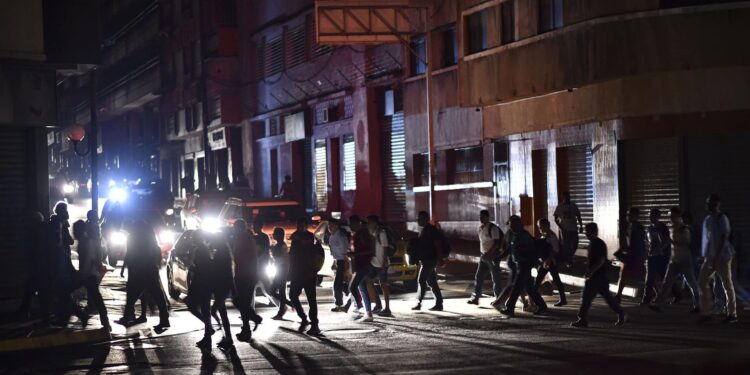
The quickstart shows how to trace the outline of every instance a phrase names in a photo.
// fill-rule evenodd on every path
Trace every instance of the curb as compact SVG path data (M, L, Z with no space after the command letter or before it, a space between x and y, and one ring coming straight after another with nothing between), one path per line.
M111 339L110 333L105 327L93 330L86 330L64 331L59 333L36 336L23 337L5 340L0 341L0 353L4 353L27 350L40 349L63 346L88 343L107 341Z

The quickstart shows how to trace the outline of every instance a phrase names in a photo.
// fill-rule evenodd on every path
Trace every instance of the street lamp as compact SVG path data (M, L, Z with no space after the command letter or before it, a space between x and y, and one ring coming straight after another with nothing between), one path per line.
M68 140L73 143L73 148L75 153L79 156L84 157L88 155L91 151L92 146L89 141L89 146L84 152L78 151L78 145L85 137L86 133L84 127L78 124L74 124L65 129L65 133Z

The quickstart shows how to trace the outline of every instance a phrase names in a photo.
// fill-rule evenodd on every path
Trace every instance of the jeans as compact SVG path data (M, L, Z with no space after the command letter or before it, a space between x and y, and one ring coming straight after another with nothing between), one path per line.
M479 264L478 264L475 276L475 281L474 298L480 298L482 295L483 284L489 272L493 283L493 290L495 298L499 297L502 293L501 282L501 275L499 265L499 261L480 260Z
M673 261L669 263L666 275L660 292L657 297L655 303L660 306L667 298L679 274L684 275L685 280L691 291L693 299L693 307L698 307L700 304L700 296L693 265L691 259L681 260Z
M434 260L420 260L421 265L418 276L419 290L419 295L418 300L420 305L425 296L428 285L435 297L437 306L443 306L443 301L442 294L438 284L436 272L437 262Z
M235 296L234 294L233 302L240 312L243 325L243 329L249 329L249 321L251 320L256 322L260 320L260 318L254 309L255 291L255 285L257 284L257 280L253 277L235 277Z
M350 285L350 297L355 299L358 307L364 306L366 312L371 314L371 303L367 289L368 276L371 272L372 267L369 263L366 265L359 266L354 276ZM361 306L359 300L357 299L358 295L361 296Z
M278 301L279 309L277 315L283 315L286 311L286 306L291 304L287 299L287 295L286 291L287 287L287 272L278 272L272 281L270 286L269 295L276 299Z
M343 306L343 300L344 294L348 296L349 292L347 283L345 279L346 275L346 260L336 260L336 265L335 276L333 284L333 292L336 306Z
M298 315L304 322L308 318L303 310L300 300L300 295L303 290L305 292L309 307L309 316L311 324L316 328L318 325L318 316L316 296L316 290L317 276L313 277L293 279L291 282L289 294L292 306L294 307Z
M560 296L560 301L566 302L565 288L560 278L559 272L556 265L550 265L549 269L542 266L538 267L538 272L535 283L535 288L538 290L544 280L547 273L551 274L554 283Z
M669 260L664 256L649 256L647 262L647 270L642 303L650 303L654 298L656 294L656 284L664 275L664 270L666 263Z
M96 276L88 276L80 282L80 286L84 287L87 292L87 297L88 303L95 307L99 314L102 325L108 324L108 316L106 307L99 289L99 284L98 280Z
M510 295L506 303L506 309L509 311L513 311L521 292L525 290L528 295L540 310L546 310L547 307L545 302L534 285L531 274L531 270L533 267L533 262L519 262L517 265L517 271L513 280Z
M588 313L592 303L597 294L601 295L610 308L619 315L622 316L624 312L618 301L613 297L609 290L609 283L606 277L599 276L586 280L582 294L582 298L580 308L578 314L578 318L583 321L587 321Z
M169 313L166 299L159 275L159 270L155 268L152 270L137 272L133 272L129 273L126 288L127 292L126 303L123 316L127 319L131 319L134 315L134 309L135 303L144 293L148 293L155 301L159 310L160 322L165 324L169 319Z
M719 261L715 262L711 259L707 259L701 268L699 278L699 284L701 292L701 307L702 313L707 315L711 313L713 305L713 301L710 286L710 280L716 274L724 286L727 305L727 314L736 316L736 299L731 269L731 260L727 261Z

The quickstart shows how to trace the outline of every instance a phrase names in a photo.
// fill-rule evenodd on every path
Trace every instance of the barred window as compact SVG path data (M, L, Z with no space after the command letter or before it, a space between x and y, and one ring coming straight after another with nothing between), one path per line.
M357 186L356 179L356 159L354 137L353 135L348 135L343 137L343 187L344 191L349 191L356 190Z
M264 49L264 76L266 77L280 73L284 70L283 40L282 35L280 35L266 41Z
M479 182L483 180L483 152L482 147L472 147L468 148L457 149L453 151L454 171L452 183L462 183Z

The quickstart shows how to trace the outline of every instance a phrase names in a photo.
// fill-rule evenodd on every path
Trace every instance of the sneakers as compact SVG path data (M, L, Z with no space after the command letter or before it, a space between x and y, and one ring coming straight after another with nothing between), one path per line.
M515 312L513 310L509 309L506 307L507 308L502 308L498 310L502 315L509 317L513 317L515 316Z
M368 314L357 320L357 322L362 323L373 322L374 320L372 314Z
M570 324L571 327L582 328L588 328L588 322L582 319L578 319L578 320Z
M272 320L283 320L285 314L283 312L279 312L281 313L277 313L273 318L272 316Z
M417 311L421 310L421 303L417 303L414 307L411 308L412 311Z
M387 308L377 313L378 316L385 317L391 317L393 316L389 308Z
M251 340L252 338L252 331L249 330L249 327L248 329L244 329L239 333L236 336L237 340L242 342L246 342Z
M373 309L372 308L372 313L376 313L376 314L382 311L383 310L382 306L379 305L377 306Z
M343 312L342 307L340 306L336 306L331 309L331 312Z
M308 335L313 336L318 336L322 334L322 332L317 325L313 326L307 331L307 333Z
M479 299L477 298L473 298L469 300L468 299L467 304L478 305L479 303Z
M626 320L627 317L625 313L622 313L618 315L618 319L615 323L615 326L621 326L625 324Z
M217 345L217 347L224 349L228 349L234 346L233 341L230 337L224 337Z
M541 308L537 308L536 311L533 312L533 315L541 315L549 312L550 311L549 308L545 307Z
M561 307L567 305L567 300L565 299L561 299L561 300L553 305L556 307Z
M253 331L256 331L263 320L262 317L258 316L254 321L255 325L253 329Z
M158 332L162 332L166 330L170 327L171 327L170 323L167 319L166 321L162 321L156 326L153 328Z
M300 326L303 327L310 325L310 322L305 318L300 322Z
M212 344L211 337L209 336L204 336L204 338L196 343L196 347L203 348L210 348Z
M734 323L738 322L738 318L737 315L727 315L723 320L724 323Z
M147 317L144 315L142 315L140 316L131 323L135 324L142 324L147 322Z
M443 311L443 305L441 304L436 304L436 305L429 309L429 311Z

